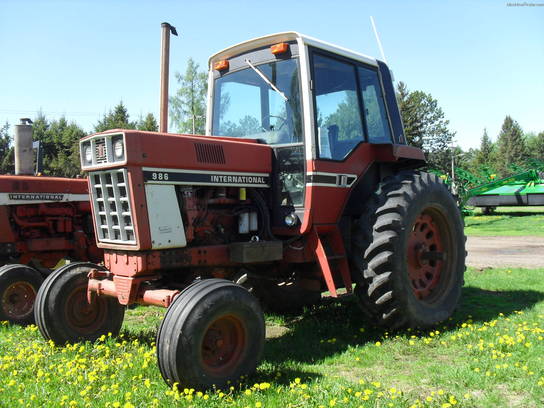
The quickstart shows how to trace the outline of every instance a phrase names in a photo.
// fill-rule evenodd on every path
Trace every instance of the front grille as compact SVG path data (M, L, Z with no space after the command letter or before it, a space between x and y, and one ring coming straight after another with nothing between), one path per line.
M92 200L95 216L96 227L99 241L104 242L124 244L136 244L136 240L130 201L130 194L127 173L127 169L117 169L113 170L94 172L90 173L92 189Z
M98 138L96 139L95 140L95 152L96 164L98 164L107 163L108 159L107 156L107 152L106 139L104 138Z

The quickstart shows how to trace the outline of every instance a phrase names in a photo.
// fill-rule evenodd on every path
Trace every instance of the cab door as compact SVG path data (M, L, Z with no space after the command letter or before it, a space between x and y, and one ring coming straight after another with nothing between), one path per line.
M338 223L352 188L373 162L378 159L375 146L392 143L390 125L385 107L381 85L377 66L373 66L316 49L310 49L310 54L313 88L313 98L315 133L315 156L307 173L306 207L311 209L311 216L313 224L334 224Z

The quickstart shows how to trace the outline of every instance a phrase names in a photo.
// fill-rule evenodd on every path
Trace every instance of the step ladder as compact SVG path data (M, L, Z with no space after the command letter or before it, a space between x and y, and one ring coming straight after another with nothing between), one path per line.
M352 293L352 283L349 265L345 248L340 230L337 225L321 225L313 227L312 236L314 243L316 257L324 277L327 288L332 297L338 297L333 275L339 272L347 292ZM329 249L328 254L326 248Z

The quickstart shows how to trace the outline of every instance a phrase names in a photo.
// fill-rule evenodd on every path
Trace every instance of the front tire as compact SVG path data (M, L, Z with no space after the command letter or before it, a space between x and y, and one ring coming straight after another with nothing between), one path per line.
M157 334L157 354L159 368L164 379L170 385L177 383L180 387L207 389L214 387L221 388L254 371L260 360L264 345L265 333L264 318L258 300L245 289L229 281L220 279L206 279L193 284L179 294L169 308Z
M90 305L87 300L87 286L88 280L87 276L91 269L104 269L99 266L91 263L71 263L55 270L44 282L37 295L35 309L36 324L45 339L53 341L57 344L73 343L81 341L94 341L102 335L108 334L117 335L120 330L123 320L125 308L115 298L103 296L96 296Z
M375 323L392 328L407 327L430 327L450 317L459 302L465 267L465 242L462 217L453 198L445 186L436 176L424 172L404 171L385 179L370 199L365 213L357 223L354 235L352 264L356 267L354 273L357 284L355 292L367 314Z
M6 265L0 268L0 321L8 321L14 324L26 325L34 323L34 314L33 309L37 293L43 281L41 274L36 270L28 266L20 264L14 264L10 265Z

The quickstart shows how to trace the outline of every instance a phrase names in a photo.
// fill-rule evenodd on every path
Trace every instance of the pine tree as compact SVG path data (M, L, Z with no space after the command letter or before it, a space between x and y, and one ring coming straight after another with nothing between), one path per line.
M408 144L421 148L423 147L423 133L420 122L418 121L417 108L414 98L410 98L410 92L407 87L402 81L397 84L397 99L403 122L405 136Z
M527 151L522 129L517 122L507 115L503 123L497 142L498 146L497 165L499 173L502 177L506 177L512 173L512 168L523 166L524 162L527 157Z
M137 126L137 129L145 131L152 131L157 132L158 130L158 125L156 120L153 114L149 112L145 118L146 119L140 119L140 120Z
M397 95L405 132L406 138L409 144L422 148L426 152L429 167L444 172L448 171L451 165L451 146L455 133L449 129L449 121L445 119L444 111L439 107L438 102L432 95L421 91L409 91L403 82L399 82L397 89Z
M63 117L57 120L49 121L41 112L34 121L33 128L33 140L41 142L43 158L43 174L50 176L67 177L74 177L80 174L79 141L87 133L75 123L70 123Z
M104 114L103 118L95 126L95 132L102 132L107 130L116 129L136 129L136 122L130 122L128 111L122 101L112 110L114 111L110 110L107 114Z
M486 129L485 128L481 140L480 149L476 155L475 162L476 166L493 167L492 164L493 157L494 147L493 143L489 137Z
M14 173L14 167L13 148L11 145L12 139L9 133L9 124L7 121L0 129L0 174Z
M199 72L199 65L189 58L185 74L176 73L176 78L180 86L175 96L170 98L170 105L171 123L174 124L181 133L202 134L205 132L206 99L207 85L207 74L204 72Z
M537 159L537 160L544 161L544 131L539 133L537 137L535 155Z

